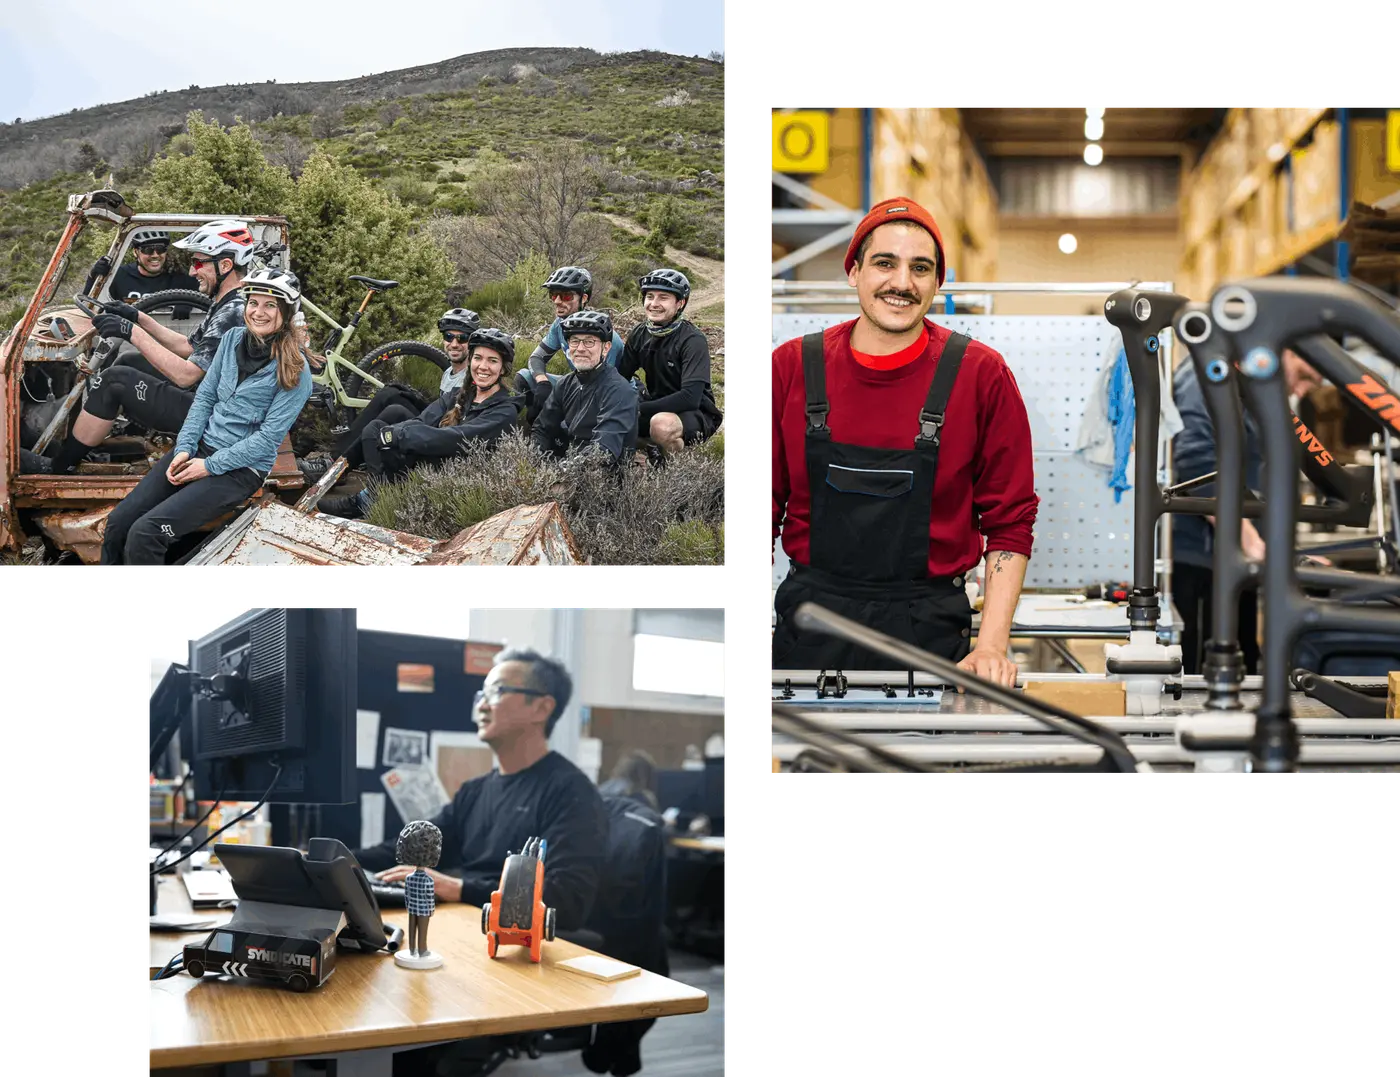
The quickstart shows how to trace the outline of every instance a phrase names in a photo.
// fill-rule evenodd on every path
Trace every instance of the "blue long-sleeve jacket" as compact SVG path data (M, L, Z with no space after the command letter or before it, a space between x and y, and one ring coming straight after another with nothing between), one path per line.
M1182 482L1217 470L1215 432L1194 366L1189 358L1178 366L1174 374L1172 395L1184 425L1172 442L1174 482ZM1172 555L1174 560L1208 569L1213 566L1214 528L1203 516L1172 515ZM1257 429L1252 415L1245 413L1245 484L1247 489L1258 490L1261 484L1263 459ZM1215 483L1208 483L1191 490L1188 497L1215 497Z
M237 348L247 329L238 326L223 334L214 358L199 387L176 442L176 451L195 455L201 440L216 451L204 461L210 474L219 475L247 466L263 474L270 471L276 459L278 449L309 397L312 386L310 368L304 363L297 387L283 390L277 379L277 364L274 360L238 384Z

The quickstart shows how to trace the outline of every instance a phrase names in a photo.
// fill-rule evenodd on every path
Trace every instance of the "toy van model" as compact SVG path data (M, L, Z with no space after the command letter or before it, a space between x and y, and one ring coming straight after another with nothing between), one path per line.
M276 982L298 992L304 992L321 985L334 973L336 962L335 930L328 928L311 928L292 936L233 930L226 926L212 931L203 943L184 946L184 968L193 977L200 978L207 974Z

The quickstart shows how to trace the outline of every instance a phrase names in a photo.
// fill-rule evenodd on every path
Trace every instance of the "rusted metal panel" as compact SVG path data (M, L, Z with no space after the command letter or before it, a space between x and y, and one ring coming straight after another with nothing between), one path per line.
M424 563L450 565L484 565L581 564L582 558L557 502L548 502L540 505L522 505L498 514L460 533L442 544Z
M348 460L344 457L339 457L330 466L320 480L307 490L295 504L295 509L306 514L312 512L325 494L335 486L348 467Z
M70 476L22 475L15 477L12 486L12 498L19 507L42 507L56 503L95 503L119 501L139 483L141 475L99 475Z
M222 564L296 565L315 564L383 565L420 563L435 547L433 540L373 526L359 520L346 520L321 514L305 514L270 497L264 499L233 522L222 534L188 563L199 565Z
M75 511L46 513L36 517L35 521L40 530L59 548L73 551L85 564L96 564L100 562L101 545L105 531L106 520L114 505L106 505L99 508Z

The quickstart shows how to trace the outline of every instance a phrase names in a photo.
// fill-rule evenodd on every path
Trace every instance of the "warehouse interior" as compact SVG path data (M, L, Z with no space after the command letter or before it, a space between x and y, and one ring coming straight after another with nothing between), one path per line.
M926 317L997 350L1014 376L1029 413L1039 514L1009 649L1017 668L1016 698L954 691L950 670L893 657L875 670L811 670L774 665L774 769L1114 768L1111 763L1191 771L1397 766L1400 755L1388 742L1400 679L1394 436L1400 433L1400 299L1400 108L858 109L773 109L772 240L773 346L858 318L863 308L846 272L848 246L868 210L888 199L912 199L936 219L947 275ZM1218 470L1177 472L1175 465L1195 422L1219 448ZM1172 544L1187 517L1214 536L1194 563ZM975 641L986 563L966 572ZM1051 725L1065 715L1098 721L1097 741ZM774 596L790 569L780 536L774 547ZM1187 573L1205 573L1205 598L1185 602ZM1113 430L1108 447L1089 433L1107 410ZM1186 384L1193 395L1179 414L1174 393ZM1240 413L1240 446L1230 435Z

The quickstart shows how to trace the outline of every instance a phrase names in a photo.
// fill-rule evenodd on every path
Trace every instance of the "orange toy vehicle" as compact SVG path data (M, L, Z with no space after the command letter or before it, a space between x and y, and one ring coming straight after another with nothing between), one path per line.
M555 937L556 910L545 906L542 900L543 866L546 844L543 838L529 838L520 853L509 855L505 862L499 885L482 909L482 929L487 938L488 955L494 959L500 944L527 946L533 963L541 962L542 941L553 941Z

